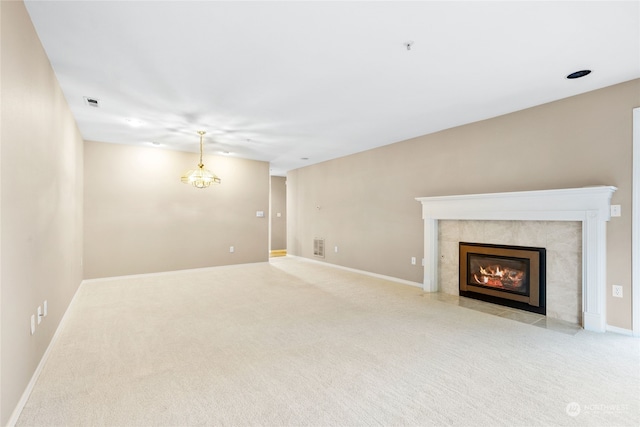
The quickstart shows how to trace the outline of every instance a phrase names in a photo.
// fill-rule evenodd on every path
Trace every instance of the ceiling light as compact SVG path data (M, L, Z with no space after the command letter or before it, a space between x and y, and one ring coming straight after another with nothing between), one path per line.
M567 79L575 79L580 78L586 76L591 73L591 70L585 69L586 70L582 70L574 72L566 76Z
M144 124L141 120L133 119L128 119L126 120L129 125L133 127L138 127Z
M220 184L221 180L215 174L204 168L204 165L202 161L203 153L203 135L207 132L203 131L196 132L200 135L200 160L198 165L198 169L186 171L181 177L181 181L186 184L190 184L197 188L206 188L213 184Z

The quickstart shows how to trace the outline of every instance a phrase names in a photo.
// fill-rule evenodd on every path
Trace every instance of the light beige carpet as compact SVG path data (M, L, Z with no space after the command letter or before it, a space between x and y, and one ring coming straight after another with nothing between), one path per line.
M272 259L270 263L230 266L151 277L125 278L83 284L69 312L64 328L17 423L24 426L72 425L77 426L179 426L194 425L264 426L450 425L525 426L534 425L640 425L640 340L619 335L582 332L571 336L438 301L418 289L289 257Z

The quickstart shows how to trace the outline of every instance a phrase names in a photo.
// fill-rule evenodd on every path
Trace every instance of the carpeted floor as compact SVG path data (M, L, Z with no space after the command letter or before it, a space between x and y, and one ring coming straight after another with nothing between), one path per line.
M83 283L69 311L62 332L20 417L19 426L180 426L193 425L268 426L447 425L470 426L593 425L640 426L640 339L581 331L573 336L450 304L426 295L419 289L286 256L261 263Z

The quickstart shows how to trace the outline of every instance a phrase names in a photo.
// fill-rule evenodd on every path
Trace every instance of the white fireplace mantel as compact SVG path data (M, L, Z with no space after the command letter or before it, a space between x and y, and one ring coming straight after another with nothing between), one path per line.
M532 221L582 221L582 291L583 327L588 330L604 332L606 328L606 222L610 220L610 203L612 195L618 188L611 186L593 186L580 188L447 196L415 198L423 205L424 233L424 278L423 287L426 292L438 292L438 220L509 220Z

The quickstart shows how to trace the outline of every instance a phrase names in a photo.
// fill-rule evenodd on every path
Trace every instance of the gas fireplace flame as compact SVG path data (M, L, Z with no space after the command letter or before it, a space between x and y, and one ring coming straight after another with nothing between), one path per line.
M495 271L491 270L491 266L486 269L482 267L480 267L480 272L483 276L496 277L503 277L505 272L504 270L500 270L500 266L495 266Z
M479 272L473 274L473 278L476 283L481 285L507 289L518 289L524 285L523 281L525 273L524 271L498 265L492 265L484 267L479 265Z

